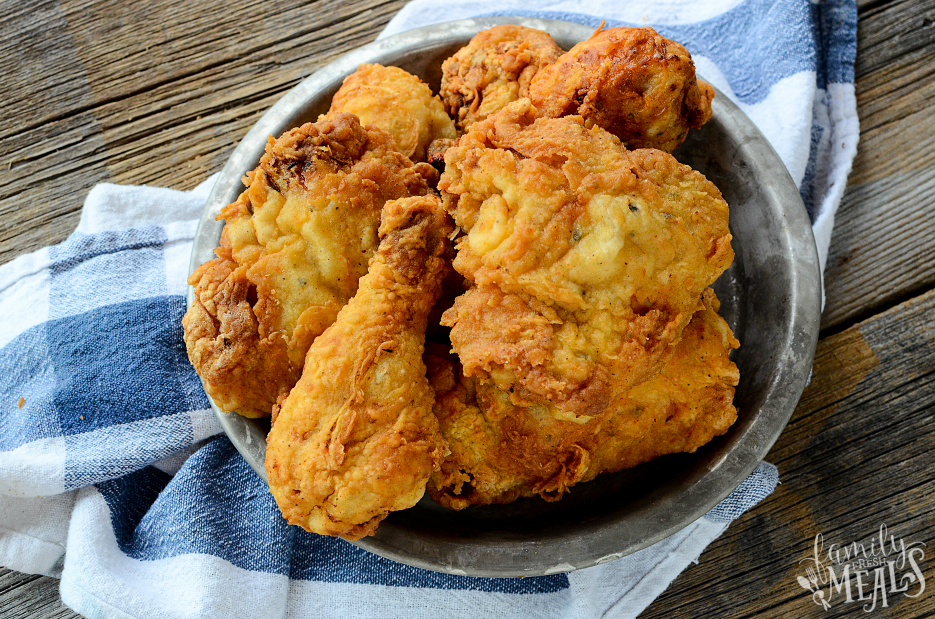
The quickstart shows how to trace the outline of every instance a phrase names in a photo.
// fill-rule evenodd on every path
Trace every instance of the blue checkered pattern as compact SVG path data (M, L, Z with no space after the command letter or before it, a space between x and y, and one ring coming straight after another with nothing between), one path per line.
M245 617L452 616L633 617L652 601L730 522L770 493L777 482L776 469L765 463L725 501L697 523L658 544L623 559L583 571L537 578L493 579L445 575L405 566L370 554L341 540L316 536L285 524L265 486L220 433L199 380L186 358L181 329L188 258L196 222L211 183L191 192L98 185L87 199L79 231L63 243L0 266L0 466L0 563L22 570L61 576L63 601L92 617ZM385 34L440 21L484 14L519 14L596 24L650 24L690 49L702 74L735 100L766 133L799 183L814 224L821 254L826 255L831 223L857 142L852 83L856 36L856 6L848 0L734 0L726 7L714 0L621 3L542 0L535 10L508 0L415 0L390 23Z

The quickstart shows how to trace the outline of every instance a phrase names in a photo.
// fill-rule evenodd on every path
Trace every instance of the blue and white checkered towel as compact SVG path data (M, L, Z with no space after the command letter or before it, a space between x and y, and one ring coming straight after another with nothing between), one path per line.
M0 564L22 571L60 576L63 601L92 618L351 617L529 617L635 617L734 519L773 490L776 468L764 464L718 508L679 533L630 557L578 572L537 578L493 579L450 576L407 567L372 555L340 540L316 536L284 524L266 487L222 435L185 353L181 332L188 259L196 223L211 185L211 178L191 192L100 184L89 193L77 231L65 242L0 266L0 549ZM689 48L701 73L740 105L769 138L797 182L811 214L822 260L826 257L834 216L855 151L858 134L853 81L857 11L853 1L763 0L683 0L619 2L540 1L532 13L516 2L415 0L398 14L384 35L439 21L483 14L520 14L599 24L649 24Z

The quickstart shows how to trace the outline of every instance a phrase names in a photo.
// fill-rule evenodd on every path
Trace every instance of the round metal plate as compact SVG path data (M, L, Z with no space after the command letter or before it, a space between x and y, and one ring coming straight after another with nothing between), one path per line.
M446 573L499 577L544 575L588 567L633 553L686 527L719 503L753 471L783 430L806 384L816 346L820 315L820 273L810 222L796 187L780 159L755 125L720 92L713 101L713 120L694 132L674 154L717 184L729 204L735 263L715 284L724 316L743 345L733 354L741 375L735 398L740 418L728 432L692 454L673 454L616 474L607 474L575 487L559 502L549 504L537 498L455 512L440 507L426 497L412 509L390 514L375 535L355 543L362 548L400 562ZM191 269L212 258L223 224L213 218L244 189L240 179L259 162L269 135L276 136L325 112L344 78L365 61L397 66L419 76L438 91L441 63L479 31L501 23L514 23L548 31L565 50L593 33L590 27L561 21L499 17L456 21L411 31L368 44L327 65L292 89L257 122L230 157L209 197L196 237L191 260ZM266 424L215 410L226 432L245 459L264 480Z

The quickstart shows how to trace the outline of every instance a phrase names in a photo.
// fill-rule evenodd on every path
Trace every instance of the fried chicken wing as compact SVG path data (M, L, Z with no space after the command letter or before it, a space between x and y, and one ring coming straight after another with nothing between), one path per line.
M707 307L695 314L671 356L656 376L634 387L611 403L599 416L573 419L549 405L515 406L507 393L491 384L457 376L455 367L435 353L426 353L432 381L438 395L435 410L451 452L429 482L428 492L437 503L453 509L462 509L467 506L510 502L522 496L538 495L548 501L557 500L574 484L590 480L601 473L623 470L664 454L695 451L714 437L723 434L738 417L732 399L739 377L737 367L728 359L729 351L739 345L725 322L716 314L716 302L712 291L706 293Z
M564 411L580 415L597 415L630 387L652 375L700 305L701 293L729 266L733 258L728 227L728 207L717 188L698 173L659 150L627 151L614 136L597 127L585 128L582 118L536 119L537 110L524 98L476 125L445 153L446 170L439 182L447 208L465 234L458 241L454 267L474 285L443 316L443 324L452 327L451 341L467 375L493 383L518 405L549 402Z
M184 336L190 360L201 377L207 391L220 408L250 417L268 416L276 400L288 393L299 377L305 355L312 341L332 323L342 306L353 296L377 244L381 210L386 200L430 193L429 180L438 173L426 163L414 164L396 150L390 135L378 128L363 128L353 115L339 114L301 126L270 142L258 167L244 178L248 188L218 216L226 221L216 258L198 267L188 280L195 288L195 301L183 319Z
M474 123L494 113L509 103L527 95L528 86L534 75L544 66L558 59L563 52L547 32L515 25L501 25L479 32L471 41L443 63L440 95L449 114L454 117L459 130L465 131Z
M528 95L543 117L582 116L588 126L595 124L618 136L628 148L654 148L671 152L684 141L690 128L699 128L711 118L711 101L715 94L711 85L696 79L692 58L683 46L659 35L651 28L618 27L598 30L587 40L576 45L553 63L537 72L529 84Z
M425 161L429 143L436 139L456 138L455 126L438 97L434 95L429 87L417 77L397 67L387 67L377 64L362 64L356 72L347 77L333 98L329 114L340 113L356 114L363 125L373 125L390 133L398 150L413 161Z
M286 520L316 533L340 536L351 540L372 534L389 512L411 507L423 496L428 478L448 452L432 410L434 398L422 359L427 316L440 293L443 278L450 267L446 258L453 225L436 197L420 197L388 202L384 208L380 245L357 292L330 326L310 347L301 378L284 402L268 436L266 467L272 492Z

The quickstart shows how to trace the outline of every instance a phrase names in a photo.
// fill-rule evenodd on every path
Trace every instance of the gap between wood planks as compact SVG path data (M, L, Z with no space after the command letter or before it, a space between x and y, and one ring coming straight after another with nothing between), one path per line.
M935 184L935 155L929 146L935 137L935 82L931 79L935 62L935 4L918 2L892 1L873 4L875 10L860 10L855 88L860 112L861 136L849 184L839 209L825 273L826 308L823 315L821 337L834 335L872 316L932 289L935 284L935 273L930 268L935 225L925 213L933 208L932 188Z
M761 504L732 524L704 553L699 566L689 568L646 612L643 619L706 616L754 617L852 616L853 608L840 608L829 614L811 607L811 600L795 584L797 560L807 555L813 535L821 531L829 542L860 541L870 537L883 521L901 538L930 542L935 523L935 481L931 477L935 456L929 446L935 434L935 290L876 316L820 343L815 365L815 378L805 393L790 423L766 459L779 465L781 485ZM885 616L920 617L935 611L935 595L923 600L902 600ZM930 561L922 568L935 579Z
M871 2L863 5L862 11L866 12L871 9L892 5L897 3L889 2ZM50 582L45 579L41 579L38 577L30 577L28 582L31 583L40 580L44 588L48 582L47 589L53 592L57 586L53 581ZM765 608L760 610L762 611L774 607L786 607L790 605L783 600L796 600L796 595L791 598L782 598ZM914 292L916 293L903 295L907 300L926 290L930 290L932 286L926 287L923 286ZM804 499L796 503L791 503L787 509L792 510L800 504L804 504ZM891 308L897 304L897 302L892 300L880 307ZM868 318L873 316L880 312L878 311L868 311L866 314ZM237 117L241 119L248 117L252 112L245 112L245 113ZM113 126L117 127L121 127L130 122L128 121L123 121ZM219 126L223 126L224 120L222 119L214 123ZM855 324L859 321L856 319L851 319L849 324ZM235 105L242 105L241 100L239 100L233 103ZM125 138L120 138L121 144L126 144ZM921 515L915 519L918 520L923 519L926 515ZM828 335L830 331L822 331L823 335ZM116 97L113 101L120 101L121 97ZM759 613L753 612L746 614L748 616ZM197 128L192 128L190 132L194 132L198 130ZM835 331L837 332L844 331L843 327ZM747 571L755 574L756 570L749 570ZM246 101L250 98L245 97L242 101ZM35 583L34 586L38 587L40 583ZM796 612L792 612L791 615L796 616ZM705 587L707 585L700 585L701 587ZM75 616L72 614L68 614L68 616ZM689 613L690 615L696 613ZM195 118L193 116L189 118Z
M0 140L38 128L49 123L64 120L114 103L118 103L167 85L185 83L195 76L223 67L229 69L249 66L259 58L268 57L271 48L284 45L300 37L310 37L302 41L302 46L306 47L324 39L335 36L339 29L341 40L336 52L333 48L330 54L323 56L318 49L311 49L302 55L290 57L289 62L293 63L316 55L320 60L312 64L311 72L341 53L341 49L357 47L359 38L371 38L377 34L377 29L386 24L384 20L375 26L372 22L361 22L362 13L332 13L328 18L302 29L286 31L283 37L266 40L257 38L261 43L242 49L238 49L236 55L229 56L223 55L216 59L196 65L192 68L180 68L160 79L145 82L118 95L110 95L45 118L17 127L14 132L0 133ZM386 6L393 6L392 13L396 11L399 2L387 1L371 6L367 12ZM216 40L224 40L229 37L219 37L214 39L197 39L197 43L189 47L204 48L206 43ZM219 52L208 48L207 57L216 56ZM185 38L191 38L198 33L185 32ZM388 20L391 15L377 15ZM359 33L359 37L349 36ZM209 30L205 26L202 31ZM287 49L297 49L293 46Z
M226 156L254 119L283 93L319 65L346 51L369 41L402 3L397 0L370 5L366 1L319 11L323 19L313 26L298 17L304 8L298 4L292 9L292 36L281 35L272 43L250 45L255 54L235 54L228 63L216 61L203 66L194 85L171 76L157 80L162 86L136 84L149 78L130 75L126 59L115 55L116 42L102 48L98 64L120 65L120 69L94 69L109 79L95 77L89 97L97 103L87 105L79 96L60 102L66 108L76 104L83 106L51 117L59 120L53 123L26 123L36 129L13 132L23 138L2 138L9 155L0 165L0 176L6 173L0 204L4 223L0 224L0 255L4 260L61 240L73 230L84 194L96 182L152 183L185 190L221 167ZM180 61L177 45L172 50L170 73L177 76L191 65ZM204 58L229 57L232 52L209 45L201 51ZM134 34L118 27L117 36L134 42ZM113 96L115 89L126 87L127 80L131 92ZM194 96L182 86L203 90ZM93 46L75 53L83 58ZM295 32L312 33L299 37ZM263 53L274 55L264 60Z
M888 8L891 5L897 4L902 0L856 0L858 11L858 16L861 18L880 9Z
M0 615L5 619L73 619L81 617L65 606L60 601L57 580L49 577L22 574L5 568L0 568L0 602Z
M935 283L927 283L915 289L910 289L889 297L877 304L869 307L864 311L851 316L826 328L820 329L819 336L820 340L837 335L856 325L866 321L877 315L891 310L906 302L935 290Z

